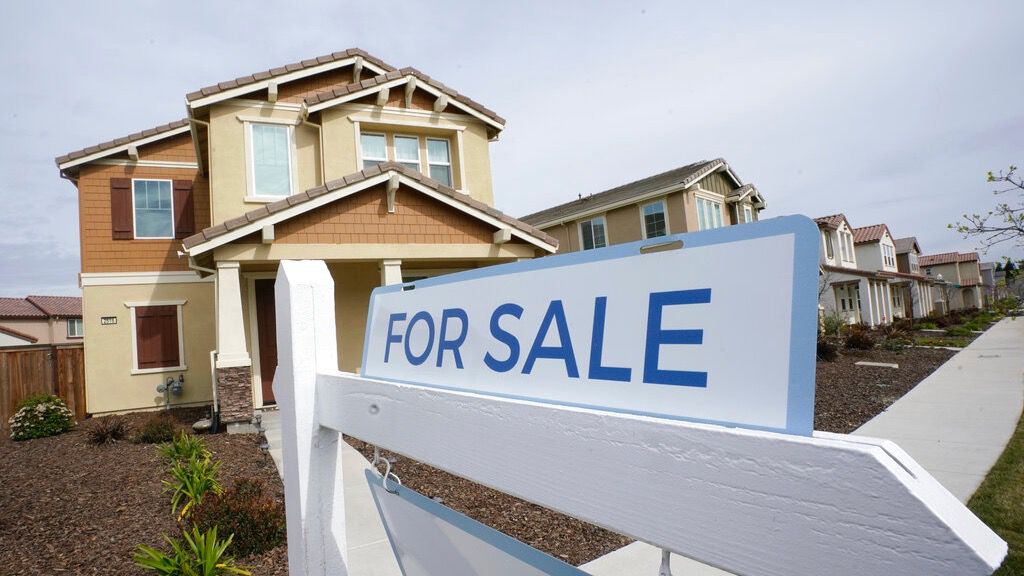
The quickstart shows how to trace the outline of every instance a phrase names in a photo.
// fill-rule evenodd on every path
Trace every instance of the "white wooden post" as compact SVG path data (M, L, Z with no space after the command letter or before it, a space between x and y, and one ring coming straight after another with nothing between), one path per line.
M338 369L335 328L334 283L323 261L283 261L279 268L275 290L279 363L272 385L281 413L289 559L289 573L296 576L346 576L347 566L341 435L338 431L322 427L317 408L316 378L318 372L334 372Z

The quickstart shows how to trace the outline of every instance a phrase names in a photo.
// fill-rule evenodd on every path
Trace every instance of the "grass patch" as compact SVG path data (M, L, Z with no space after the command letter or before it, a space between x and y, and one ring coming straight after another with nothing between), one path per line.
M1009 549L1008 555L1001 568L993 576L1010 576L1024 574L1024 416L1018 422L1015 432L1006 448L977 491L968 502L968 507L984 522L1008 543Z
M914 343L919 346L955 347L960 348L966 347L970 342L970 340L961 338L917 338Z

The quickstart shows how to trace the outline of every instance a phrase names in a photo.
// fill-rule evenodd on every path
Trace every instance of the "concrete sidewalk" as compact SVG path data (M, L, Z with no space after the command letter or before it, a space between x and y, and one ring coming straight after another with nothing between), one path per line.
M1003 451L1014 430L1024 408L1024 319L1005 318L957 354L886 410L856 430L853 434L892 440L908 453L954 495L964 503L969 499ZM660 562L660 550L641 542L636 542L582 566L583 570L596 576L651 576L657 573ZM671 564L675 573L690 576L725 576L729 573L674 555Z

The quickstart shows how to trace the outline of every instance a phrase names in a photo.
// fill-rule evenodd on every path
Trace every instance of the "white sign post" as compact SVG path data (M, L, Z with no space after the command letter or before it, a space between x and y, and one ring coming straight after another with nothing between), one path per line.
M364 351L365 376L337 372L332 280L323 262L283 262L277 280L279 369L274 384L283 419L290 569L294 575L346 574L339 431L510 494L737 574L793 576L918 574L959 576L991 574L1006 554L1006 545L896 445L884 440L810 432L813 368L814 286L816 282L817 230L806 218L793 217L666 239L684 247L645 253L638 243L593 254L559 256L415 284L414 290L386 289L374 295ZM767 326L738 325L751 315L776 327L771 336L787 342L752 342L745 332L769 333ZM764 276L742 273L741 291L729 287L740 280L719 269L755 266Z

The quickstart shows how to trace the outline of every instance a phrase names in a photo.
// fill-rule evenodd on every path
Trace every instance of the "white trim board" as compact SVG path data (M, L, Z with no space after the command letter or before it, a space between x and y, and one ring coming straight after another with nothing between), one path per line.
M130 141L124 144L103 150L75 159L57 165L61 171L76 166L84 164L115 154L127 151L129 147L133 146L138 147L191 131L190 123L186 125L150 136Z
M213 282L213 276L202 278L195 272L176 271L172 272L157 271L159 272L124 272L102 273L80 273L80 287L99 286L137 285L175 283L208 283Z

